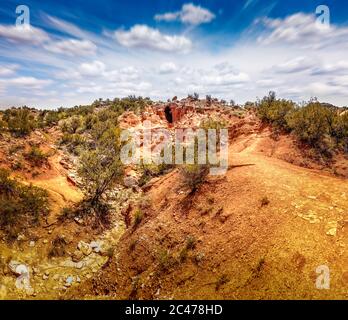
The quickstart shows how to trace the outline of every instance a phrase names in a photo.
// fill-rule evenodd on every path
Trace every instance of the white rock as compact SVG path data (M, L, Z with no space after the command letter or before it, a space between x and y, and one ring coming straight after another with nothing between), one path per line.
M30 280L29 269L27 265L22 264L17 261L13 260L11 260L9 264L9 266L10 270L18 276L15 283L16 288L21 290L25 290L28 294L32 294L33 290L30 285Z
M74 280L73 276L68 276L66 280L65 286L68 287L70 287L72 284Z
M77 246L80 251L85 255L87 256L91 254L92 250L92 249L89 244L82 241L80 241Z
M90 246L94 252L99 253L101 250L101 245L100 243L96 241L92 241L90 244Z
M325 233L328 235L332 236L336 236L337 230L336 228L332 228L330 229Z

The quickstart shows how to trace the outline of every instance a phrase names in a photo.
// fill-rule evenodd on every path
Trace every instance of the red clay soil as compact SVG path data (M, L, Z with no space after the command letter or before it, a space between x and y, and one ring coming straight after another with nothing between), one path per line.
M229 169L225 176L210 177L193 196L189 196L183 187L180 173L176 170L154 182L146 196L150 201L151 207L143 210L145 216L137 227L130 227L121 238L114 257L92 280L81 285L72 296L82 298L151 299L325 299L348 298L348 256L346 251L348 231L348 180L330 175L321 171L300 167L270 156L265 146L269 146L270 131L256 123L250 125L242 130L237 129L231 138L229 152ZM326 265L330 270L330 290L316 289L316 267ZM280 148L274 148L280 154L285 154Z

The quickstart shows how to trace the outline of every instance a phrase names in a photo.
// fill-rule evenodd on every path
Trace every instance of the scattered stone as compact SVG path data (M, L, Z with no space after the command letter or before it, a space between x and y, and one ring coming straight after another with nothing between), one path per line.
M132 176L128 177L125 177L124 180L124 185L129 188L134 187L136 187L138 184L138 182L136 178L135 177L131 177Z
M87 256L91 254L92 253L92 249L89 244L82 241L81 240L78 244L78 248L83 254Z
M83 219L76 217L74 219L75 222L81 225L85 224L84 223Z
M36 267L34 267L32 268L33 274L38 274L40 272L38 268Z
M17 240L20 241L25 241L26 239L25 235L21 234L20 234L17 236Z
M96 241L92 241L90 244L90 246L94 252L99 253L101 250L101 245L100 243Z
M336 236L337 232L337 228L338 226L337 221L330 221L330 223L329 221L327 225L328 231L327 230L326 234L332 236Z
M71 257L73 262L79 262L83 259L84 255L82 251L78 250L75 250L72 255Z
M27 294L31 295L33 292L33 290L30 285L30 281L29 270L28 266L24 265L17 261L13 260L11 260L9 264L10 269L14 274L18 276L15 283L16 288L21 290L25 290Z
M43 280L47 280L49 277L49 275L48 277L45 273L42 277Z
M35 245L35 241L30 241L29 245L30 247L34 247Z
M73 276L68 276L66 280L65 287L70 287L72 284L74 280Z
M47 244L48 242L47 238L46 240L45 238L43 241L44 244Z
M329 229L326 233L328 235L332 236L336 236L337 232L337 228L333 228Z

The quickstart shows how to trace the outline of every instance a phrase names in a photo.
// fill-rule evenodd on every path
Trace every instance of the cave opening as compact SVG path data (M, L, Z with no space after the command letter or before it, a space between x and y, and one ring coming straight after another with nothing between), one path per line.
M171 110L169 106L167 106L164 111L165 111L165 115L166 119L169 123L173 123L173 116Z

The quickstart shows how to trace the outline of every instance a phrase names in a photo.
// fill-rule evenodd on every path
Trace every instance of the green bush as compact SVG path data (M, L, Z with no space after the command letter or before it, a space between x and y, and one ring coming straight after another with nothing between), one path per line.
M116 127L109 127L106 131L104 128L100 127L101 132L96 132L97 139L94 139L93 143L93 147L82 151L80 155L80 164L78 170L79 175L85 187L86 200L90 203L92 207L95 207L102 203L102 195L116 184L120 182L123 177L123 165L120 159L120 129Z
M134 227L136 227L140 224L144 217L144 215L142 211L143 210L138 209L135 211L134 218Z
M346 150L348 153L348 112L343 113L345 114L340 115L336 115L336 116L333 123L332 135L335 139L337 143L337 144L341 144Z
M45 114L44 119L44 121L45 125L50 127L54 125L58 124L58 123L60 119L59 117L59 113L55 111L49 111Z
M286 117L289 113L295 110L295 103L291 101L282 99L283 100L277 99L276 100L276 96L274 92L270 92L268 96L264 97L261 101L258 102L257 107L257 111L258 115L262 120L271 124L279 128L288 130L289 129Z
M31 185L27 186L22 184L15 180L10 178L9 172L3 169L0 169L0 224L1 230L5 233L5 237L9 240L13 240L17 238L18 234L25 231L29 227L38 224L41 216L47 215L48 211L48 195L46 191L40 188Z
M1 119L0 120L0 132L5 131L7 128L7 123Z
M305 106L297 109L290 113L286 116L286 120L288 125L299 138L303 141L314 147L319 145L319 143L323 142L326 135L329 135L330 131L328 120L332 115L332 111L327 108L323 106L318 102L310 102Z
M79 155L82 148L83 149L86 145L86 138L80 134L74 134L64 133L60 140L60 144L62 145L66 145L68 151L73 154L75 155Z
M189 189L191 193L194 193L202 183L204 183L209 173L209 166L207 165L191 164L186 164L181 167L181 172L183 179L183 184Z
M21 108L17 109L13 108L9 109L4 112L3 120L7 122L8 128L10 132L19 136L21 136L29 134L36 126L35 117L31 114L29 109L25 108Z
M34 146L29 150L30 151L23 156L29 161L36 166L40 166L47 162L48 155L41 151L38 147Z
M348 113L340 115L338 108L331 105L318 102L316 99L313 99L303 106L297 106L293 101L276 99L275 92L270 92L270 94L257 103L257 113L260 119L271 124L276 128L291 131L301 140L318 151L323 155L330 157L333 150L342 147L348 152Z
M67 242L64 237L58 235L55 238L52 242L51 248L50 249L48 255L49 258L56 257L61 257L65 255L66 254L66 250Z

